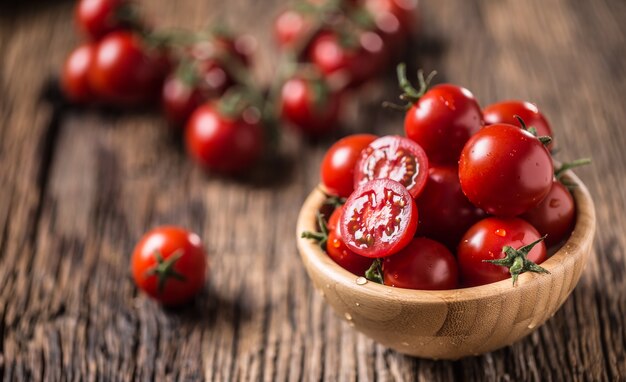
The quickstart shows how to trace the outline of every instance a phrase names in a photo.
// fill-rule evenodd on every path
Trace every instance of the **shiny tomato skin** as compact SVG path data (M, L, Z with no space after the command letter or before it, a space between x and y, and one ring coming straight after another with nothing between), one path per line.
M96 48L94 44L88 43L80 46L73 51L68 57L64 65L61 78L61 86L64 93L70 101L77 103L85 103L94 101L96 98L89 82L89 71L92 64Z
M185 81L173 74L168 77L164 82L161 96L162 108L168 121L174 126L180 127L184 125L194 110L207 100L202 91L195 85L185 83Z
M483 113L486 125L490 125L500 123L504 123L519 126L519 122L514 115L521 117L527 127L534 127L537 131L538 136L549 136L553 138L553 134L549 123L543 114L539 110L536 105L529 102L514 100L509 100L496 103L488 106L483 109ZM548 147L550 149L555 141L552 141Z
M462 282L465 287L471 287L496 282L511 277L507 267L496 265L482 261L504 258L502 251L504 246L510 246L516 249L533 242L541 237L539 233L531 224L520 218L504 218L490 217L480 221L474 225L465 233L458 246L457 255ZM547 259L545 243L540 242L528 253L528 259L539 264Z
M428 176L429 161L423 149L416 143L406 138L398 136L384 136L372 142L362 151L359 159L356 164L354 183L355 188L371 180L379 178L387 178L401 183L409 192L414 199L421 193L426 184Z
M390 256L404 248L412 239L416 231L418 222L418 212L413 198L403 185L390 179L375 179L357 188L344 204L344 213L340 226L341 237L348 248L359 255L372 258Z
M333 195L345 198L349 197L354 190L354 170L362 150L379 137L375 135L369 134L356 134L342 138L330 147L323 158L320 170L321 174L321 179L326 191Z
M134 280L137 286L151 297L166 305L180 305L186 303L201 290L205 282L207 265L207 257L199 236L182 228L173 226L162 226L154 229L145 234L136 246L132 254L131 269ZM173 270L178 274L184 277L184 281L172 276L166 277L163 289L159 290L159 276L149 273L158 263L157 251L165 262L173 256L181 256L173 263Z
M124 28L124 22L119 18L119 14L121 7L126 6L130 3L126 0L79 0L76 7L74 16L76 24L83 34L92 40L99 40L109 33Z
M232 118L220 113L216 106L211 104L204 104L195 110L189 119L185 131L185 139L187 152L197 163L207 170L223 173L237 173L250 168L260 158L263 147L263 132L259 123L250 123L241 118Z
M358 37L359 41L356 47L343 47L338 36L332 33L326 32L319 35L314 39L309 47L309 60L323 73L328 76L333 75L340 75L346 77L348 86L357 86L368 80L380 71L384 66L386 62L386 50L382 38L374 32L369 31L363 33Z
M573 229L574 225L576 212L575 203L573 198L567 187L558 181L554 181L548 194L539 205L528 211L521 216L538 230L541 235L547 235L545 242L548 247L557 244L569 236Z
M456 260L452 254L442 243L426 238L420 237L414 239L405 247L394 255L384 258L382 267L384 284L390 286L402 288L424 290L441 290L454 289L458 287L458 268Z
M343 213L343 207L338 207L332 213L328 223L328 237L326 247L327 255L343 268L356 275L363 276L372 263L372 259L357 254L352 251L346 246L341 237L339 221L340 223Z
M427 154L430 162L434 164L441 164L456 165L463 147L470 137L480 130L484 123L481 108L470 91L461 87L449 84L441 84L433 87L429 90L410 108L405 117L404 125L406 136L419 144Z
M121 31L109 34L99 43L94 60L89 73L90 83L97 95L107 102L118 105L137 105L155 100L161 92L161 86L169 68L169 63L164 53L160 51L149 51L142 42L140 37L130 32Z
M429 169L429 176L424 189L416 200L419 213L419 226L417 235L434 239L454 250L465 232L475 223L485 217L485 212L474 206L463 193L460 185L457 166L436 166Z
M300 41L307 33L310 27L310 23L304 15L294 10L286 10L277 17L274 23L274 37L280 47L285 48L293 46Z
M419 29L418 10L418 0L365 0L364 3L366 9L374 16L380 15L386 13L392 14L397 18L404 33L410 33Z
M299 77L295 77L288 80L283 86L281 93L281 114L284 120L289 121L294 128L299 132L308 136L322 136L334 130L338 122L341 105L341 94L331 90L323 79L313 80L309 80ZM319 87L318 91L314 88ZM316 97L322 97L317 100Z
M493 124L482 129L468 141L464 148L459 161L459 176L462 189L470 201L487 213L498 216L517 216L537 206L546 196L550 190L554 173L552 160L549 152L539 140L530 133L516 126L505 124Z

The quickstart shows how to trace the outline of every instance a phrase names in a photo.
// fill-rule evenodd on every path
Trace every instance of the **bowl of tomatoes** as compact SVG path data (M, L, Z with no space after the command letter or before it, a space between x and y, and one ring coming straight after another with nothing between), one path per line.
M421 89L407 88L402 99L410 101L405 122L405 136L352 135L337 141L326 153L321 165L321 184L312 191L302 206L297 222L298 248L305 268L315 287L336 312L351 326L380 343L402 353L432 359L455 359L487 352L509 345L529 334L555 314L576 285L591 253L596 223L594 205L587 189L571 168L589 161L583 160L561 165L553 159L552 133L546 119L533 104L520 101L506 101L481 109L469 90L450 84L438 85L427 91L427 81L420 79Z

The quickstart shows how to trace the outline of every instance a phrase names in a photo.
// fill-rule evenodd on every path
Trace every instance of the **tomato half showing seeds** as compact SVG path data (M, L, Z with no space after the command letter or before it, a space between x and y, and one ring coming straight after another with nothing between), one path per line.
M519 116L525 122L526 126L535 128L538 136L549 136L553 138L552 131L550 125L545 117L539 110L536 105L529 102L513 100L499 102L491 105L483 109L484 120L487 125L502 123L511 124L515 126L519 126L519 122L515 116ZM547 146L550 150L554 141Z
M501 216L514 216L519 215L538 205L547 195L551 188L554 171L550 154L541 141L527 131L509 124L496 124L485 127L469 140L462 151L459 163L459 176L462 189L470 201L490 214Z
M356 275L363 276L372 263L372 259L356 254L347 247L343 241L340 232L340 222L343 215L343 207L339 207L334 210L329 219L327 227L328 231L328 236L326 246L326 250L329 257L342 267Z
M362 150L379 137L375 135L369 134L354 134L341 139L332 145L326 153L322 161L321 168L321 180L325 187L327 192L347 199L354 190L354 172L356 163L360 157Z
M145 234L134 249L131 262L131 269L136 285L149 295L164 304L169 305L180 305L190 300L203 286L206 274L207 258L199 236L180 227L168 226L163 226L154 229Z
M389 256L404 248L411 240L416 232L418 220L418 212L413 198L403 185L395 181L387 179L376 179L361 186L349 197L344 206L344 214L340 225L341 236L348 248L359 255L374 258Z
M425 152L418 144L406 138L398 136L385 136L374 141L363 150L355 169L355 188L372 180L385 178L393 180L402 184L414 198L420 194L426 184L429 162Z
M386 285L403 288L426 290L439 290L454 289L458 287L458 268L455 257L443 244L427 238L415 238L403 249L397 253L384 259L382 268L384 283Z
M539 205L523 214L522 217L530 223L543 235L547 235L546 240L546 245L551 246L560 242L570 234L573 228L575 219L575 202L570 192L564 185L557 181L554 181L549 193Z
M482 285L507 279L512 275L507 267L484 262L484 260L494 260L504 258L503 247L508 246L516 249L532 243L541 237L539 233L532 225L520 218L501 218L492 217L481 220L471 227L462 238L457 251L457 256L463 285L467 287ZM534 246L526 258L534 263L539 264L546 260L546 245L542 241Z

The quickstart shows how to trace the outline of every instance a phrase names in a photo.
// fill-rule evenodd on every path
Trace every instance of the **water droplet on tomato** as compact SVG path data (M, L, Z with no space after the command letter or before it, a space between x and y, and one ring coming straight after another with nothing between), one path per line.
M496 229L494 233L498 236L503 237L505 237L507 233L506 234L506 230L502 229L498 228L500 229Z
M364 285L369 281L366 278L361 276L356 279L356 284L359 285Z

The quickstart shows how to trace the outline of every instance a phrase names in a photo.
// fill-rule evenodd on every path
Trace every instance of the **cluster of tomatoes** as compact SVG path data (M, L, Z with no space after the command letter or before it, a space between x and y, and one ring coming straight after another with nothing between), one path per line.
M257 41L251 36L236 36L222 28L214 28L210 32L156 31L149 27L132 0L79 0L76 8L75 21L87 41L75 49L66 60L61 77L61 85L68 99L77 104L100 104L128 107L160 103L162 111L170 123L184 131L187 153L200 165L210 171L229 174L249 170L266 154L271 154L281 120L304 135L316 136L328 133L337 125L346 91L360 85L380 73L404 48L414 23L417 0L302 0L293 8L282 13L275 21L275 36L283 54L274 79L268 90L258 85L251 75L252 54Z
M333 196L330 200L337 206L327 220L320 214L320 232L304 233L304 237L319 240L330 257L345 269L386 285L404 288L433 290L477 286L513 277L513 283L522 272L547 272L538 265L547 258L546 246L555 246L567 238L574 226L575 203L569 191L560 181L560 175L570 165L554 170L550 149L552 145L550 125L534 104L520 101L507 101L494 104L482 109L469 90L450 84L442 84L428 88L429 80L420 75L420 89L414 89L406 78L404 66L398 66L399 81L404 93L400 98L407 101L404 125L406 137L397 136L351 135L337 142L327 151L320 168L324 191ZM573 165L588 163L584 159Z

